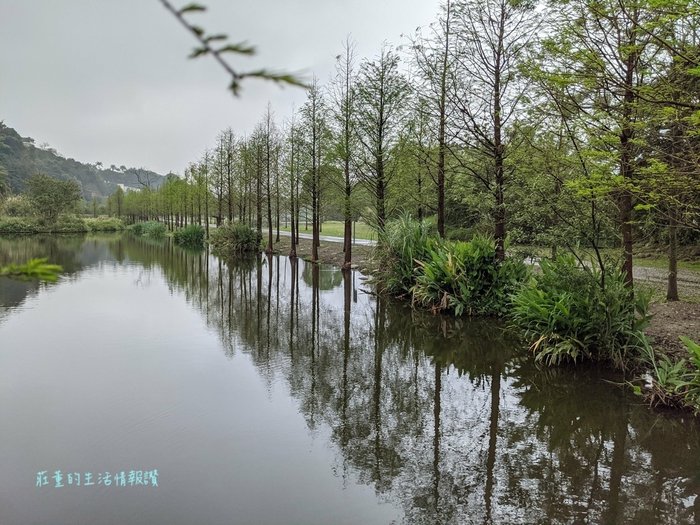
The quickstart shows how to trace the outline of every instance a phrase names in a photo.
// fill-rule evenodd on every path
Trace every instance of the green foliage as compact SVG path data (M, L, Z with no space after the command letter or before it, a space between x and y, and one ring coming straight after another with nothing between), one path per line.
M105 232L112 231L119 231L124 230L125 226L122 220L114 217L98 217L94 218L89 218L83 219L90 231L101 231Z
M142 236L144 232L144 224L146 223L140 222L127 226L126 231L134 235L138 236Z
M48 222L30 217L8 217L0 218L0 234L4 234L8 235L17 234L52 233L83 233L91 231L118 231L124 228L122 221L114 218L91 218L85 219L72 215L62 215L52 222Z
M26 234L38 232L38 227L35 220L31 219L16 217L5 217L0 219L0 235Z
M222 226L210 232L210 243L216 252L225 255L236 255L244 253L257 252L261 250L262 233L243 223L227 223Z
M34 211L34 207L28 198L22 195L8 197L0 208L3 215L14 217L25 217L33 215Z
M469 228L456 227L454 228L449 228L446 233L446 238L449 240L468 241L473 235L473 233Z
M193 224L175 231L173 236L174 238L174 242L179 245L194 248L202 248L205 240L205 231L203 227L199 225Z
M163 224L156 221L150 221L146 222L142 222L131 225L127 228L127 231L135 235L148 237L154 239L159 239L164 237L166 233L166 226Z
M28 184L28 196L38 215L48 222L52 222L56 220L61 213L69 212L75 209L81 198L80 186L76 180L60 180L41 174L37 174L30 178Z
M700 345L686 336L680 338L689 353L688 357L673 361L665 355L656 360L654 354L650 351L648 363L653 366L653 376L648 378L647 390L645 396L652 405L672 406L692 409L696 414L700 414Z
M51 282L55 282L58 278L59 273L62 271L62 267L54 264L49 264L45 258L38 259L30 259L27 263L21 264L11 264L0 268L0 276L5 276L23 280L38 280Z
M114 192L120 183L127 187L138 188L144 186L138 181L146 181L155 189L165 180L161 175L142 169L112 166L104 169L98 164L81 163L71 158L64 158L54 149L47 146L37 147L31 138L21 136L12 128L0 122L0 162L5 168L8 174L7 180L10 190L16 194L27 190L27 182L34 173L42 173L56 179L76 179L81 186L83 199L89 200L94 196L105 197ZM18 215L28 215L26 212Z
M229 43L227 34L209 34L200 26L190 23L184 15L201 13L206 11L206 6L196 3L190 3L179 9L174 8L168 0L161 0L162 4L173 14L184 27L192 33L199 42L199 46L194 49L188 58L195 58L207 55L212 55L231 77L230 89L234 95L238 95L240 90L242 80L250 77L273 81L277 83L305 87L304 83L292 74L272 72L264 69L245 72L236 71L228 62L225 55L229 53L247 55L255 55L255 48L245 43Z
M411 295L414 303L433 310L451 312L457 315L502 315L506 313L510 295L526 279L527 271L524 263L511 258L500 264L496 259L495 243L489 238L477 236L469 242L459 242L443 241L433 235L433 226L425 221L417 221L405 214L400 219L388 222L384 231L380 233L377 253L379 260L378 282L380 290L395 295Z
M166 226L162 223L154 221L149 221L144 224L143 231L143 235L150 238L156 239L163 238L166 233Z
M448 311L458 315L490 315L503 316L508 310L510 295L520 286L527 276L527 269L523 261L510 258L501 263L497 260L495 243L492 239L476 235L470 242L453 242L436 239L431 240L426 251L424 260L417 261L418 269L415 283L411 290L414 302L437 311Z
M0 202L9 194L10 186L9 188L8 176L7 172L4 166L0 163Z
M378 281L380 289L385 292L396 295L404 295L410 292L411 288L415 282L416 272L416 261L425 259L430 239L433 231L427 222L414 220L408 214L404 214L399 219L386 223L384 231L379 232L377 251L377 256L380 262L378 273Z
M595 268L580 268L572 254L565 254L553 260L543 259L540 264L541 272L515 293L512 299L513 306L512 319L517 326L523 328L537 359L551 365L586 359L612 362L619 367L623 367L632 353L632 357L639 357L641 349L648 344L642 330L648 321L648 308L650 296L638 290L633 299L625 285L624 275L619 269L603 275Z
M44 222L39 219L37 226L37 231L43 233L84 233L90 231L89 227L84 219L81 218L74 215L61 215L52 222Z

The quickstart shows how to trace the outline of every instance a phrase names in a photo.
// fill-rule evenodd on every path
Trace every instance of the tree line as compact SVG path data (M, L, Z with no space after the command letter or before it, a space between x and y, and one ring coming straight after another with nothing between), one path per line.
M345 221L345 263L351 264L351 221L361 219L383 230L387 221L406 212L420 219L433 218L440 237L467 238L478 232L494 236L499 259L504 259L507 242L592 250L602 266L601 247L621 247L628 284L632 285L633 245L642 242L669 244L669 298L678 298L675 280L678 243L696 243L700 237L700 6L691 0L572 0L541 2L513 0L445 0L434 22L405 38L400 46L383 45L374 57L360 59L349 36L339 47L335 73L325 83L314 77L303 105L285 122L277 121L270 105L251 134L240 134L230 128L221 132L212 148L190 164L181 177L171 175L161 187L125 193L120 189L109 198L110 213L135 218L159 218L173 227L194 223L241 221L267 232L267 249L271 252L282 223L289 225L297 244L300 222L313 231L313 259L317 261L320 231L324 218Z

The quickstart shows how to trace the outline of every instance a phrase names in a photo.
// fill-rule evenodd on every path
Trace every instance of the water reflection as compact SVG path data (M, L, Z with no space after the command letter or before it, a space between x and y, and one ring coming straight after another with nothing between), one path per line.
M109 238L3 241L0 252L21 258L51 251L51 258L65 266L70 280L87 267L101 264L138 265L146 276L156 268L163 273L173 295L182 294L216 332L225 355L247 354L268 385L284 383L312 434L328 428L336 460L329 467L346 484L359 483L371 486L379 499L399 506L405 523L700 523L700 434L697 423L652 413L608 380L617 380L593 369L538 369L499 325L492 322L466 322L422 314L400 304L363 293L360 274L278 257L254 257L229 264L205 252L183 251L173 245L115 236Z

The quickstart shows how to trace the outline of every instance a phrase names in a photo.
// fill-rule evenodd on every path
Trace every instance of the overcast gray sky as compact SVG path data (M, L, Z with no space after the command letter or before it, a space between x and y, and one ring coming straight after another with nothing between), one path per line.
M209 56L190 61L186 58L196 42L156 0L0 0L0 120L40 143L47 142L64 155L81 161L149 168L162 173L170 171L181 173L186 165L214 143L217 133L229 125L240 134L252 129L270 101L279 121L288 116L293 105L301 106L305 96L302 89L288 87L283 89L254 79L245 83L241 97L235 98L227 91L228 79L225 73ZM402 34L412 34L416 28L434 21L440 0L201 0L209 9L198 22L210 32L227 32L233 41L246 40L259 48L255 58L231 57L242 70L259 66L317 75L323 83L330 76L346 35L350 33L356 41L358 58L377 54L384 40L399 45ZM188 0L173 0L179 8Z

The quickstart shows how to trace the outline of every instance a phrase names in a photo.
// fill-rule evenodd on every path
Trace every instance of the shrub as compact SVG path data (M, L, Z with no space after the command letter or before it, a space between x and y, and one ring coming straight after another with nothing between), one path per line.
M419 222L404 214L400 219L387 223L385 231L380 233L377 253L380 268L376 274L380 291L398 295L411 295L414 303L438 311L448 311L458 315L502 315L506 313L510 296L526 278L527 269L522 261L511 259L501 262L496 261L495 242L483 236L477 236L469 242L444 241L431 235L433 231L432 225L425 221Z
M159 239L164 237L166 233L166 226L162 223L155 221L150 221L133 224L128 227L126 230L135 235L148 237L154 239Z
M0 219L0 234L10 235L15 234L37 233L38 232L36 221L27 218L11 217L7 217Z
M470 239L473 235L473 233L470 229L458 227L454 227L456 228L451 228L447 230L446 234L446 238L450 240L457 240L466 241Z
M10 196L5 200L0 209L4 215L11 217L28 217L34 215L34 207L30 200L24 195Z
M203 227L199 225L193 224L175 231L174 234L174 242L179 245L195 248L200 248L203 246L205 237L205 231Z
M59 275L62 270L62 266L48 263L47 258L34 258L23 264L12 264L5 266L0 266L0 276L6 276L22 280L38 280L52 282L57 281Z
M504 315L508 309L510 296L525 279L527 275L527 268L521 260L507 259L500 263L496 257L496 248L493 240L482 236L475 236L470 242L453 242L434 239L429 244L423 260L417 260L418 270L415 283L411 290L414 302L437 311L450 311L457 315Z
M386 223L384 231L379 231L377 251L377 256L380 262L377 274L379 288L383 291L391 294L400 295L409 294L415 282L416 274L416 260L424 260L430 241L431 226L426 221L417 221L406 214L396 220Z
M211 232L209 241L215 251L223 255L232 255L259 251L261 249L262 233L243 223L227 223Z
M114 217L98 217L96 218L90 218L84 219L86 224L91 231L120 231L124 229L124 224L122 220L118 218Z
M44 233L81 233L88 232L89 228L83 219L74 215L61 215L54 221L40 220L38 224L37 231Z
M156 239L163 238L166 233L166 226L162 223L154 221L150 221L143 224L143 235L150 238Z
M144 224L146 223L140 222L138 223L132 224L127 227L126 230L127 231L132 234L138 236L142 236L144 232Z
M700 416L700 345L687 337L680 337L689 354L688 359L683 358L674 362L667 356L662 356L657 362L652 352L649 352L649 363L653 368L653 376L648 378L647 390L645 396L652 405L672 406L691 409ZM641 394L641 388L637 389Z
M74 211L81 199L81 191L79 183L73 179L64 180L55 178L42 174L34 174L27 182L27 194L29 199L33 205L37 214L44 218L48 222L53 222L57 220L60 214Z
M541 272L512 296L512 318L515 324L524 329L538 360L551 364L584 359L611 361L618 367L623 367L631 351L639 358L641 349L648 344L642 330L648 319L648 308L650 295L638 289L633 300L630 296L630 291L625 285L624 274L618 270L606 273L604 277L598 269L579 266L572 255L566 253L553 260L543 259L540 264Z

